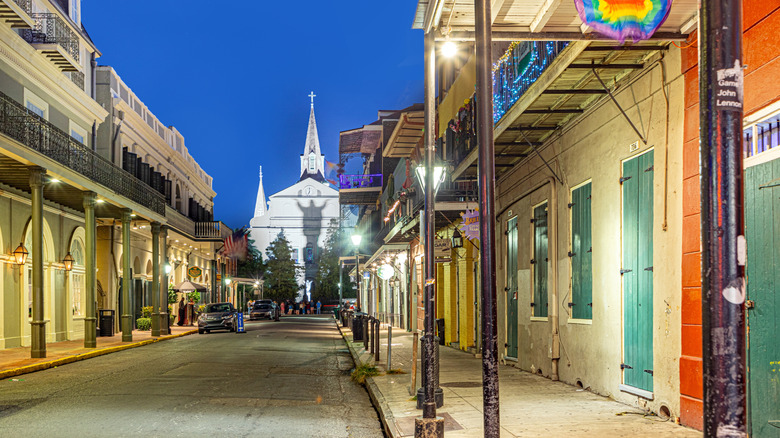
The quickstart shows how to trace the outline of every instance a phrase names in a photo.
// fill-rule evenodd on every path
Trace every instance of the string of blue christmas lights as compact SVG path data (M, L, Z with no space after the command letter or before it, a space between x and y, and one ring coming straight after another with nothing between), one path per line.
M498 122L503 116L544 72L549 65L568 44L568 42L549 42L513 42L505 53L493 66L493 77L494 123ZM524 54L529 48L526 44L530 46L530 53Z

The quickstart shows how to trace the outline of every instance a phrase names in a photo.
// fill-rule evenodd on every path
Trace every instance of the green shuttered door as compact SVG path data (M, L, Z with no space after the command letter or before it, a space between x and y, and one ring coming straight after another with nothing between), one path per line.
M533 262L534 282L534 300L533 315L536 317L547 317L548 313L548 246L547 223L547 203L534 208L534 258Z
M623 317L624 327L623 346L624 368L623 381L626 385L652 392L653 388L653 339L652 335L653 317L653 162L654 153L651 151L623 163L622 197L623 201L622 246Z
M515 217L507 221L507 272L507 287L506 291L507 295L507 335L506 344L508 357L517 358L517 352L518 348L517 341L518 320L517 285L517 218Z
M591 226L591 182L573 190L571 203L572 237L571 263L572 267L572 319L592 319L592 249Z
M780 187L766 187L780 182L780 159L769 162L745 169L745 222L747 245L747 299L754 301L754 307L748 310L748 391L749 424L752 438L780 437L780 336L780 240Z

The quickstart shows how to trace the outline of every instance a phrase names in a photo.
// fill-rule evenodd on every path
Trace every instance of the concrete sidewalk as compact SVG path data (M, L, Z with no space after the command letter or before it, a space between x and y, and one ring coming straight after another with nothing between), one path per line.
M508 366L501 366L499 372L501 437L551 437L560 436L583 437L700 437L701 433L675 424L632 407L561 382L557 382ZM362 342L353 343L351 331L338 324L356 364L375 364L383 374L369 379L366 383L370 395L381 417L388 435L394 437L414 436L414 419L423 412L416 409L416 401L410 391L412 334L397 328L392 331L392 369L402 369L407 374L385 374L387 363L387 330L384 324L380 334L380 362L374 363L373 356L365 351ZM482 361L473 355L453 348L440 346L440 385L444 394L444 405L436 414L445 418L445 436L450 437L483 437L482 392ZM417 387L421 386L420 360L418 355Z
M23 347L0 350L0 380L24 374L38 371L73 362L144 345L151 343L174 338L198 332L195 326L181 326L172 325L170 335L155 337L151 337L151 331L143 331L133 330L133 342L122 342L121 332L110 337L97 337L97 348L85 348L83 339L50 343L46 343L47 358L36 359L30 358L30 347Z

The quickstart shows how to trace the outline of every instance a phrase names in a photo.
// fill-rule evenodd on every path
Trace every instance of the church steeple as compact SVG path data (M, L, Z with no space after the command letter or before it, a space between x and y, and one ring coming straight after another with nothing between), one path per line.
M324 155L321 154L315 117L314 112L314 99L315 95L312 91L309 95L311 102L311 106L307 133L304 152L301 156L301 180L308 178L313 178L319 181L324 181Z
M266 200L264 192L263 182L262 177L262 166L260 166L259 175L259 186L258 190L254 215L255 218L260 217L265 215L266 211Z

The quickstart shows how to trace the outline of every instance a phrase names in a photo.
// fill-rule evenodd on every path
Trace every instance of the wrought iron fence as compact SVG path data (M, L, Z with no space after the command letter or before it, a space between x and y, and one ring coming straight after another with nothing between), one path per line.
M339 176L339 188L342 189L371 188L383 188L383 181L382 174L354 175L347 175L343 174Z
M70 77L71 81L75 84L83 91L84 91L85 79L85 75L83 74L85 73L73 71L75 72L69 72Z
M51 13L32 13L31 16L35 21L35 27L32 29L22 29L20 34L28 43L55 43L61 46L75 61L80 62L79 40L77 36L70 28L57 14Z
M44 155L127 198L161 215L165 215L165 201L162 195L130 174L99 155L61 130L1 92L0 93L0 132L28 147Z
M28 14L32 14L32 0L10 0L12 1L18 5L22 10Z
M498 121L517 101L539 77L569 43L564 41L523 41L513 43L495 65L493 72L494 123Z

